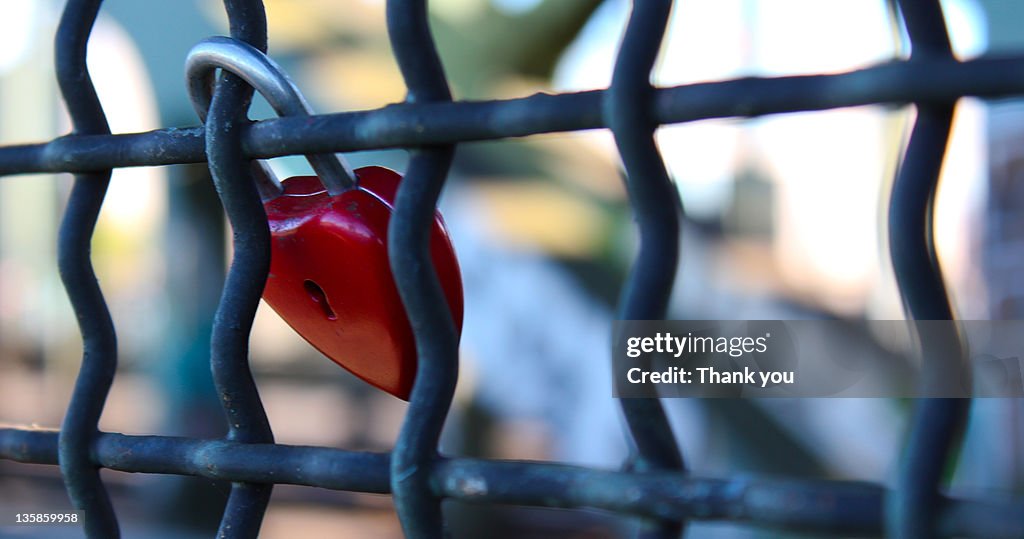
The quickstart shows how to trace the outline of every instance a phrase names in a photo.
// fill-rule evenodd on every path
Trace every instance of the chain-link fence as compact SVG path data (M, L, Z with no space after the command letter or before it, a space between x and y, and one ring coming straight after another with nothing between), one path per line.
M68 0L56 37L57 77L74 126L72 134L45 143L0 147L0 174L71 171L76 177L59 236L59 270L81 327L85 355L61 431L0 428L0 459L59 465L74 506L84 512L85 531L92 537L117 537L118 521L99 474L101 468L144 473L192 475L233 482L219 532L222 537L256 536L274 484L308 485L330 489L391 494L405 533L413 538L443 535L442 500L604 510L637 517L644 537L677 537L688 520L725 520L788 531L851 535L1024 537L1024 503L1007 500L953 499L942 494L943 469L958 446L969 399L918 399L895 485L753 477L699 478L689 475L661 404L657 399L620 399L637 452L625 471L602 471L553 463L480 460L439 455L438 440L453 397L458 370L458 336L436 276L429 270L428 231L457 143L607 127L614 134L627 174L627 188L640 230L641 246L617 315L623 319L663 319L677 266L681 207L652 135L659 125L725 117L743 117L881 103L917 105L916 122L890 198L890 242L898 283L910 315L918 319L952 319L952 312L935 257L930 217L955 102L964 95L991 98L1024 94L1024 57L954 59L938 0L904 0L898 7L913 51L909 58L840 74L743 79L656 89L648 82L672 6L671 0L636 0L607 90L481 102L454 102L429 30L425 0L387 0L387 23L393 49L408 89L407 102L376 110L249 122L245 115L253 91L234 75L221 74L205 126L112 136L86 67L86 46L101 0ZM249 159L275 156L404 147L411 156L389 228L388 249L395 280L413 326L419 359L414 387L400 436L390 454L276 444L248 364L248 337L268 269L270 250L266 219L250 174ZM116 332L90 262L90 241L113 168L208 162L234 231L234 257L214 323L210 362L230 432L224 440L100 433L98 422L117 367ZM232 36L266 50L266 18L260 0L225 0Z

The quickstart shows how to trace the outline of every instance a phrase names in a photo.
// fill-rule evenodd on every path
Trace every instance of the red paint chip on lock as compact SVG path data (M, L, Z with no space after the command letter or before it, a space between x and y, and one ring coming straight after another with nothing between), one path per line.
M271 269L263 296L269 305L299 334L322 353L363 380L400 398L407 399L415 376L417 360L412 330L391 274L387 253L387 228L401 175L381 167L365 167L355 171L359 187L331 196L315 176L293 177L283 182L284 193L264 203L272 235ZM461 331L463 312L461 275L451 242L440 214L436 212L430 235L430 254L453 316L457 330Z

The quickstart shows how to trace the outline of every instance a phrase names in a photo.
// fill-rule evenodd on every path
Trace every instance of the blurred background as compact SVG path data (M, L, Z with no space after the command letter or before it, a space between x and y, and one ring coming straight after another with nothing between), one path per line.
M461 145L441 204L462 267L466 301L460 382L443 443L447 453L482 457L554 460L615 470L629 452L611 386L608 343L615 302L636 246L614 142L608 132L584 132ZM904 318L887 256L884 222L887 193L913 118L913 108L872 106L747 120L718 120L662 127L657 139L687 209L680 268L669 317L700 319L840 318L858 329L864 320ZM225 218L204 164L116 170L93 243L93 260L119 332L120 369L100 425L104 431L212 437L224 434L224 422L208 371L209 331L229 255ZM689 0L676 3L654 82L663 86L740 77L840 72L907 55L906 37L885 0ZM665 400L689 465L698 474L765 473L891 482L910 403L883 399ZM1024 105L961 100L936 207L937 246L956 308L964 319L1019 319L1024 313L1024 250L1024 151ZM629 7L627 0L430 0L434 31L457 99L491 99L606 87ZM59 427L80 359L81 339L56 271L55 234L70 185L69 175L0 178L0 423ZM89 65L115 134L198 124L182 82L187 49L208 35L228 33L221 2L107 0L90 44ZM406 404L357 380L314 351L263 304L251 338L253 367L278 442L386 451L394 442ZM382 0L266 0L271 56L285 67L319 112L371 109L404 99L404 87L388 46ZM0 1L0 144L46 141L70 128L53 77L52 41L62 2L55 0ZM104 470L127 536L206 537L215 531L228 486L201 479L134 475ZM388 497L278 486L265 519L262 536L401 537ZM952 477L955 492L1020 493L1024 471L1024 412L1018 400L989 399L975 402L964 448ZM456 537L619 537L629 528L603 513L450 505L446 508ZM1024 4L997 0L949 0L942 3L958 57L1020 50ZM0 462L0 506L55 509L68 504L55 468ZM695 523L687 532L693 537L769 537L773 534L728 525ZM377 164L404 171L406 154L388 150L348 155L355 166ZM309 173L302 157L272 160L280 176ZM251 117L270 117L270 108L257 99Z

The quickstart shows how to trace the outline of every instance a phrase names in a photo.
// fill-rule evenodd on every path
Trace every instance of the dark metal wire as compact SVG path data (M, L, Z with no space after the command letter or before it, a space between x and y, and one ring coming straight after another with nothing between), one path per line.
M969 400L925 399L918 401L894 490L858 482L747 477L708 479L688 475L664 413L657 401L622 401L640 459L632 471L604 471L557 464L447 458L438 453L438 438L449 409L458 372L456 331L427 251L428 233L456 143L610 127L620 149L641 234L641 251L619 307L622 318L662 318L676 268L681 207L652 138L657 125L731 116L741 117L872 104L916 104L918 116L893 189L890 210L890 247L900 289L912 319L952 319L953 315L935 256L930 217L955 101L965 95L994 98L1024 94L1024 56L956 61L937 0L899 2L912 47L912 57L842 74L745 79L653 89L648 79L672 4L669 0L636 1L608 90L482 102L453 102L430 31L425 0L388 0L388 33L409 92L406 102L376 110L249 122L245 115L253 92L233 75L220 76L207 125L111 136L85 64L86 45L101 0L68 0L56 38L58 80L75 128L71 134L45 143L0 147L0 175L31 172L78 172L61 228L58 263L84 338L83 362L61 433L0 427L0 459L60 465L73 505L85 511L85 532L91 537L117 537L117 520L99 477L100 467L129 472L191 475L234 482L218 535L225 537L256 536L274 483L392 494L405 532L413 538L443 535L442 500L607 510L648 519L650 536L669 537L687 520L728 520L786 531L852 535L1024 537L1024 501L951 499L940 491L944 468L956 448ZM269 263L267 220L249 172L248 160L258 157L408 147L412 155L390 225L388 252L397 287L411 319L419 360L410 406L394 450L387 454L276 444L248 364L248 336ZM116 367L116 335L89 259L89 243L113 167L146 166L208 161L234 232L234 256L216 317L211 346L211 367L229 424L229 436L214 440L100 433L97 426ZM266 19L260 0L225 0L232 36L266 50ZM931 346L962 346L954 332L941 339L921 339L926 357Z
M396 509L407 537L430 538L443 536L442 499L431 486L432 470L438 459L438 441L453 398L458 374L458 339L454 322L429 254L429 236L439 198L454 154L454 145L413 148L405 177L400 185L388 229L388 255L394 279L411 323L417 350L417 372L405 419L391 456L391 485ZM390 41L408 90L407 101L412 104L451 101L450 90L430 31L425 0L388 0L387 5L387 24Z
M241 143L240 130L248 122L247 113L254 92L242 79L229 72L223 72L217 80L206 123L206 147L211 174L233 230L234 257L229 268L220 302L214 318L211 341L211 364L213 379L228 421L228 439L245 443L273 443L273 435L249 366L248 347L249 336L270 267L270 234L264 209ZM271 493L273 483L252 483L235 481L232 485L217 537L256 537ZM266 18L261 0L225 0L232 36L264 52L267 46Z
M618 318L628 320L656 320L664 318L675 278L679 253L679 233L681 206L677 190L670 179L654 139L654 132L658 125L652 110L654 91L650 79L671 11L672 0L648 0L635 2L616 61L611 85L605 96L604 115L616 142L627 176L626 185L639 228L639 252L619 303ZM683 459L660 400L654 398L618 400L637 449L636 467L641 470L683 469ZM678 537L683 529L680 522L663 522L642 527L639 536L653 539Z
M781 530L852 536L879 536L883 531L883 503L888 493L882 486L852 481L800 480L747 475L725 479L696 477L678 472L629 472L598 470L562 464L453 458L440 460L433 468L433 482L439 495L472 503L497 503L545 507L598 509L643 517L710 521L727 520ZM126 472L190 475L219 480L270 482L369 493L390 493L389 455L319 447L292 446L280 444L248 444L232 441L103 433L95 444L96 462L103 467ZM943 537L1015 538L1024 535L1024 502L976 501L942 497L936 522ZM57 432L0 428L0 457L13 461L55 465Z
M715 118L747 117L875 104L942 103L964 96L999 98L1024 94L1024 55L1005 57L984 57L962 62L949 59L917 58L910 61L895 61L847 73L760 78L754 77L657 89L654 98L655 117L661 125ZM523 98L478 102L402 103L374 110L317 115L307 118L275 118L259 121L243 129L243 147L251 158L266 158L310 152L353 151L487 140L608 127L602 116L603 90L553 95L541 94ZM112 167L149 166L206 162L202 127L185 127L109 136L83 136L61 137L49 142L0 147L0 175L20 173L97 171Z
M910 318L917 320L954 320L935 250L932 217L942 159L948 143L955 103L950 102L917 104L917 115L905 158L894 183L890 203L890 247L896 278ZM908 439L904 448L895 491L890 501L887 531L895 538L927 538L936 536L940 497L939 489L946 466L957 447L970 403L969 399L926 398L916 401ZM953 54L939 0L903 0L898 4L911 42L911 58L934 57L952 60ZM948 332L918 337L924 359L949 356L948 349L964 349L952 322ZM938 394L927 372L946 372L950 368L960 371L961 365L933 365L924 373L924 394Z
M117 365L117 346L115 329L93 269L90 256L92 236L109 183L111 170L76 175L74 184L59 232L58 247L58 265L61 278L75 312L83 340L83 359L63 423L58 445L60 467L69 496L74 506L84 511L83 523L86 533L95 537L119 538L119 528L109 496L101 480L99 468L90 453L93 441L99 434L98 423L113 381ZM60 20L55 43L55 61L58 83L72 121L74 134L110 134L109 126L89 74L86 59L88 38L100 8L101 0L73 0L68 2Z

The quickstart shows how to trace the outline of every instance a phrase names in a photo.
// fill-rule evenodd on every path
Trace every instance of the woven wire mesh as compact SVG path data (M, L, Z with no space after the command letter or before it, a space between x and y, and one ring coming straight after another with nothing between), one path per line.
M620 399L638 457L626 471L604 471L554 463L485 460L442 456L437 442L453 396L458 369L456 332L435 274L413 269L428 266L427 233L457 143L607 127L613 133L627 173L627 188L640 232L640 249L618 312L622 319L663 319L677 266L681 208L653 136L658 125L722 117L742 117L880 103L917 105L916 122L890 198L889 224L894 268L909 315L917 319L952 319L953 315L934 254L930 214L956 100L965 95L992 98L1024 94L1024 57L983 57L962 62L954 58L938 0L906 0L898 4L912 50L910 57L846 73L733 80L655 89L649 81L673 3L669 0L635 1L608 90L480 102L454 102L428 26L426 0L387 0L387 27L408 92L407 102L376 110L249 122L244 115L253 91L232 74L221 74L206 126L112 135L85 64L87 42L102 0L68 0L56 37L57 74L74 132L47 143L0 147L0 173L74 172L75 180L59 235L59 270L80 324L85 353L61 431L0 428L0 459L59 465L73 505L84 512L84 529L90 537L117 537L118 521L99 474L101 468L144 473L194 475L233 483L218 534L227 538L256 536L274 484L305 485L340 490L391 494L405 533L412 538L443 536L442 500L604 510L638 518L642 537L678 537L688 520L726 520L788 531L851 535L1024 537L1024 504L1010 500L950 498L942 493L943 468L957 449L969 399L917 399L896 483L890 487L851 481L737 477L712 479L690 476L661 404L657 399ZM288 155L403 147L412 154L389 227L388 249L395 280L413 326L419 358L417 378L400 436L390 454L276 444L248 364L248 337L270 261L266 218L249 174L248 159ZM113 168L208 161L234 232L234 254L213 329L210 362L230 430L226 438L211 440L99 432L98 422L117 367L115 329L91 266L89 244ZM232 36L266 50L266 17L260 0L225 0Z

